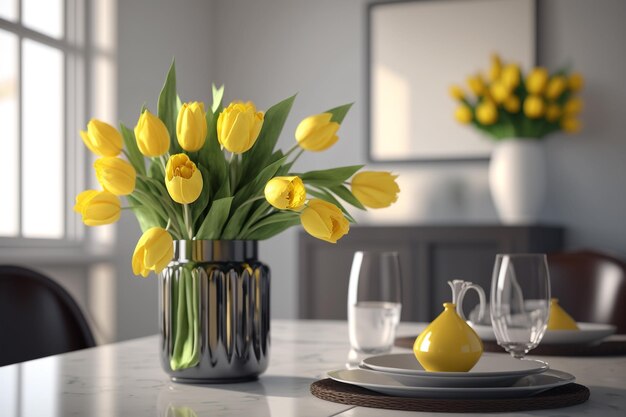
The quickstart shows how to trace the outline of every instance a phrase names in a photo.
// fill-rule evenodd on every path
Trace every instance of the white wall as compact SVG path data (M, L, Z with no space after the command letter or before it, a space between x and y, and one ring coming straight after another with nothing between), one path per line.
M291 146L295 127L301 118L345 102L356 102L340 131L340 140L331 150L318 154L305 154L296 166L302 170L366 162L365 136L365 23L366 0L250 0L177 1L123 0L118 7L118 99L120 119L133 126L143 100L153 109L171 57L176 55L180 92L184 99L208 99L211 81L226 84L226 99L251 99L262 109L297 92L298 97L280 142L283 147ZM626 119L622 114L626 104L626 53L621 44L625 37L626 3L619 0L539 0L540 61L553 69L568 61L587 76L587 86L583 96L587 104L583 117L586 129L577 137L554 136L546 142L550 163L549 194L541 220L564 225L568 230L567 243L570 248L592 247L626 256L626 195L623 184L626 149ZM487 164L439 164L375 165L373 169L389 169L400 174L401 196L394 208L359 216L360 222L401 223L494 223L498 219L487 189ZM119 340L157 332L156 282L154 277L144 280L132 276L129 260L140 232L132 215L126 214L118 226L117 328ZM271 266L273 274L272 317L291 317L297 312L297 265L296 228L261 244L261 258Z
M586 85L584 93L585 107L583 114L584 131L577 137L555 137L548 141L549 177L549 196L543 219L567 226L569 236L568 241L570 247L593 247L614 252L626 259L626 186L624 182L626 175L626 49L623 44L626 39L626 2L619 0L601 0L592 2L581 0L550 0L541 2L540 17L541 61L552 68L571 63L586 76Z

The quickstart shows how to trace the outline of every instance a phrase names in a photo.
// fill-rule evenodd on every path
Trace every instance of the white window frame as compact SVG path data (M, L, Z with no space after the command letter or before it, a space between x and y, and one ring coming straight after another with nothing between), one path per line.
M87 124L86 115L91 114L90 108L91 102L90 98L92 54L90 32L91 0L63 0L63 37L56 38L34 30L24 25L22 21L22 0L17 0L17 17L14 22L0 17L0 29L16 35L18 39L17 93L18 97L18 158L19 162L18 177L18 236L0 236L0 252L8 253L7 248L42 248L75 249L81 246L85 239L85 229L80 220L80 216L73 212L74 199L76 194L84 188L89 174L85 152L77 132ZM64 220L64 232L62 238L29 238L23 236L22 203L22 185L23 113L22 109L23 95L22 75L23 63L23 39L32 40L63 52L63 64L64 118L62 132L64 140Z

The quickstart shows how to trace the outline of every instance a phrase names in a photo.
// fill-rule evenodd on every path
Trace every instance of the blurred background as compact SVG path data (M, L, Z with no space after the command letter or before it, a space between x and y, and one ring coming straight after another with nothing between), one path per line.
M141 232L132 213L125 211L116 225L86 229L72 210L74 195L94 182L90 158L77 135L90 118L134 126L143 103L153 110L171 60L175 59L181 100L210 102L212 83L226 86L225 100L252 100L262 110L295 93L299 93L278 145L284 148L292 147L294 130L301 119L342 103L355 102L339 131L340 141L328 151L319 154L305 153L298 163L300 171L344 165L368 163L369 168L396 172L401 190L398 202L388 209L358 214L359 224L371 226L463 225L499 225L499 219L488 189L488 161L371 162L368 147L369 116L368 1L364 0L116 0L0 0L0 149L4 175L0 183L0 262L26 265L53 277L72 294L86 313L100 344L158 333L156 277L143 279L132 275L130 259ZM546 201L537 223L563 227L563 249L591 248L626 258L626 136L626 49L622 46L626 36L626 2L619 0L537 0L533 29L536 63L553 70L569 64L585 76L583 131L576 136L553 135L545 142L548 164ZM303 275L299 273L298 228L293 229L260 244L261 258L272 267L272 318L298 318ZM426 72L442 71L427 53L413 57ZM426 36L415 41L431 47L434 57L443 40ZM474 25L489 25L489 21L475 21ZM487 65L489 56L480 59Z

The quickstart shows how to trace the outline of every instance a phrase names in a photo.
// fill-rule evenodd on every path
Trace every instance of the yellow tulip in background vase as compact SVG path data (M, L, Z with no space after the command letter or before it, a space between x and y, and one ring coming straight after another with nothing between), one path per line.
M547 172L543 138L556 132L577 133L583 128L579 118L583 106L579 94L584 82L582 75L564 70L560 70L550 73L547 68L539 67L533 68L525 74L515 62L504 63L499 56L494 54L487 78L480 74L473 74L467 78L468 93L458 85L450 87L450 95L459 104L453 116L460 123L469 125L497 142L491 157L489 172L490 190L501 221L506 224L536 224L545 197Z
M175 69L172 63L154 113L144 104L133 130L122 123L119 130L94 118L80 135L86 147L99 157L93 166L102 190L87 190L77 195L74 209L88 226L111 224L119 219L123 209L130 209L137 218L143 233L132 256L133 273L146 277L153 271L159 276L161 328L161 365L173 380L188 382L232 382L255 378L267 368L269 357L269 299L270 269L258 259L257 241L270 238L293 226L300 225L312 236L333 244L349 232L352 217L345 205L359 209L387 207L397 200L399 191L395 175L388 172L362 171L362 164L304 172L295 171L294 165L305 151L320 152L330 149L339 139L338 131L352 104L342 105L304 118L293 133L294 145L284 152L276 146L294 101L294 95L262 111L253 102L235 100L223 106L224 88L213 87L213 102L209 107L200 101L183 102L177 94ZM128 203L123 207L121 197Z

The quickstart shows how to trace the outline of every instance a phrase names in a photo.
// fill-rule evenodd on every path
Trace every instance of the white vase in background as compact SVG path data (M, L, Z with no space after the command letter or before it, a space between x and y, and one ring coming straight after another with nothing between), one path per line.
M543 206L546 190L546 162L543 141L535 139L504 139L498 142L491 156L489 171L489 180L491 195L502 223L511 225L520 224L531 224L537 222L539 213Z

